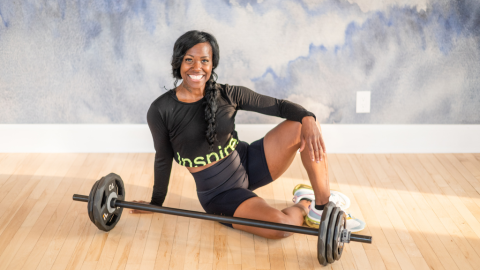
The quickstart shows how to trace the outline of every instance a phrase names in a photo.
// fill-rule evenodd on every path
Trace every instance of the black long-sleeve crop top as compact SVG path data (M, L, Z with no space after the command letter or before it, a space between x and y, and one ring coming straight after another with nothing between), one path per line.
M238 138L235 128L235 117L238 110L247 110L300 122L306 116L316 116L301 106L286 100L281 100L259 94L247 88L239 86L220 85L220 93L217 98L216 128L217 138L212 151L205 135L207 124L204 116L205 98L193 103L186 103L178 100L174 90L170 90L158 97L151 105L147 114L147 121L152 134L156 153L154 164L154 184L151 204L162 206L167 193L173 159L181 165L189 167L203 166L225 157L234 150L238 142Z

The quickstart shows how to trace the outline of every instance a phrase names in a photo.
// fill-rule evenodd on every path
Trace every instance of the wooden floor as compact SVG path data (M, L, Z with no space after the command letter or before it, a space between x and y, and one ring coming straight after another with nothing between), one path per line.
M249 269L320 269L316 256L317 237L296 234L283 240L269 240L222 226L215 222L158 214L133 215L125 211L118 225L108 233L100 231L89 221L86 203L71 201L74 193L87 195L96 180L111 172L120 174L126 184L127 200L149 200L152 192L153 178L153 154L0 154L0 269ZM450 154L362 155L330 154L330 187L351 197L352 205L349 210L353 215L366 221L368 227L361 233L373 236L373 244L349 243L340 261L326 267L326 269L480 269L480 154ZM283 177L271 184L258 190L257 194L279 209L292 205L292 188L299 183L309 183L300 161L298 157ZM186 170L175 163L165 206L203 211L197 199L193 178Z

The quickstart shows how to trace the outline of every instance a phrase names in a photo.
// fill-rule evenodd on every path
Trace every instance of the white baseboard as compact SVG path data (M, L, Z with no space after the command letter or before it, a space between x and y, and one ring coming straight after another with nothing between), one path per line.
M353 125L323 124L322 129L328 153L480 153L480 125ZM147 125L143 124L34 124L0 124L0 152L5 153L18 152L43 153L88 152L96 153L105 152L113 153L118 152L154 152L153 144L150 132ZM247 125L236 125L240 140L251 142L264 136L274 125L253 124Z

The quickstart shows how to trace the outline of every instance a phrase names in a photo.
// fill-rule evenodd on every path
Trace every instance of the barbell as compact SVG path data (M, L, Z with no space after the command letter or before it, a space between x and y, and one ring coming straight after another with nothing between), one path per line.
M115 227L119 220L124 208L134 209L194 218L209 220L226 223L230 223L257 227L276 230L318 236L317 251L317 257L320 264L324 266L339 260L343 252L344 244L353 241L365 243L372 243L372 237L363 235L353 234L346 229L346 216L344 212L331 201L324 208L319 229L291 225L250 219L217 215L200 212L171 208L139 203L124 201L125 195L125 189L123 181L120 176L114 173L110 173L99 180L94 184L88 196L76 194L73 195L73 200L78 201L87 202L88 214L90 219L100 230L109 231Z

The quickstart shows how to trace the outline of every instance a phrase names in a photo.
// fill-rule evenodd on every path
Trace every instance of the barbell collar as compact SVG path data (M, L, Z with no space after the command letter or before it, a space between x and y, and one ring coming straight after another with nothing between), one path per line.
M353 241L358 242L371 244L372 242L372 236L368 236L355 234L351 234L350 237L350 241Z
M111 205L114 207L120 207L138 210L148 211L166 214L209 220L225 223L231 223L236 224L276 230L318 236L318 229L291 225L271 222L235 217L217 215L200 212L158 206L149 204L137 203L119 200L112 200ZM356 241L366 243L372 243L371 236L367 236L351 234L351 241ZM73 200L77 201L88 202L88 196L76 194L73 195Z

